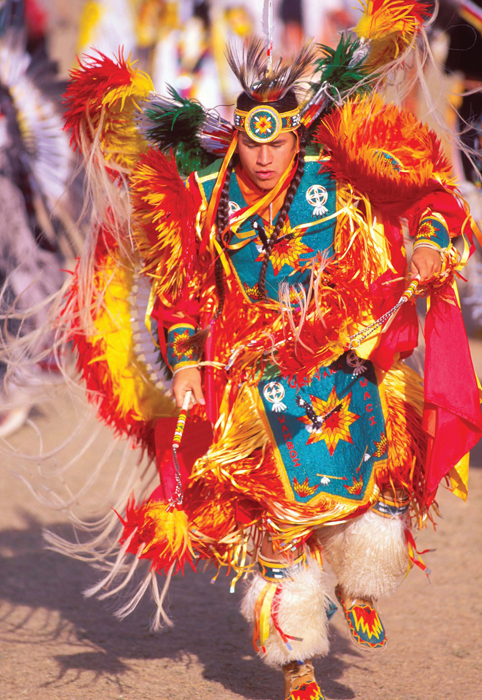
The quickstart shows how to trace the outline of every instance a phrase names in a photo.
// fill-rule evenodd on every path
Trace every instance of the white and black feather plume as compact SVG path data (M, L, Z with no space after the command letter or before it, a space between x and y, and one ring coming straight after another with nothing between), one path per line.
M288 60L280 58L275 67L269 68L267 40L254 37L246 41L241 56L232 45L228 46L226 55L228 63L245 93L254 100L260 102L274 102L283 98L290 89L298 93L302 90L301 81L313 72L313 64L317 54L316 48L311 41L304 44L297 55Z

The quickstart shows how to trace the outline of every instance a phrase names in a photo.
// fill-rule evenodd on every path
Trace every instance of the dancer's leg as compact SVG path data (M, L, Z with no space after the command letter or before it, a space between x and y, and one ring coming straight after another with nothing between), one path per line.
M378 503L368 512L350 522L330 528L324 528L319 531L318 535L323 547L324 556L331 565L338 580L337 595L342 605L352 635L355 641L365 647L372 648L380 648L386 644L386 632L375 608L375 604L380 597L391 595L396 592L409 567L409 559L406 532L409 527L409 523L407 515L408 501L402 492L393 497L388 494L382 494Z
M258 653L268 665L283 668L285 679L285 698L294 698L293 692L303 688L303 692L309 692L306 697L322 700L322 696L314 676L313 667L310 661L315 655L326 655L329 649L328 634L328 615L331 601L327 595L323 572L318 563L298 548L286 553L274 552L270 540L265 538L258 560L259 571L254 574L248 585L242 604L241 610L246 619L253 624L253 644Z

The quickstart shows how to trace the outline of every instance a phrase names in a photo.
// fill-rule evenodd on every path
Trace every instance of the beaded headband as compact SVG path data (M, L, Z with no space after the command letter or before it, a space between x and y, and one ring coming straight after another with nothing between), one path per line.
M251 139L258 143L268 143L274 140L282 133L296 130L301 125L301 117L299 108L287 112L279 113L274 107L267 105L260 105L255 107L248 112L236 109L234 115L234 125L237 130L246 132Z

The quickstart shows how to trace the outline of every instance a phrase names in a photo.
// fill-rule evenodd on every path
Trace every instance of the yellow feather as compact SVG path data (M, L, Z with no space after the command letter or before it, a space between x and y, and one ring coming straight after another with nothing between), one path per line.
M102 150L107 161L114 158L117 164L130 170L135 166L140 154L146 150L147 143L137 129L134 116L140 102L148 97L149 93L154 90L153 82L146 73L132 68L132 63L128 59L127 66L131 76L131 84L113 89L106 93L102 100L102 104L109 108L102 131Z
M96 283L99 289L105 288L104 303L95 319L96 333L87 339L93 346L103 342L105 350L102 360L106 362L113 385L114 395L118 398L120 411L124 415L129 411L133 411L138 420L147 421L158 417L175 416L177 412L171 399L159 391L150 379L145 364L135 355L133 334L130 317L129 295L132 286L133 272L130 268L117 262L112 257L107 259L103 268L98 272Z
M371 64L380 67L394 60L410 46L417 32L422 26L420 20L413 12L415 3L404 0L388 0L376 3L377 9L373 0L368 0L365 4L362 0L363 14L358 23L355 30L359 37L371 42L371 47L369 59Z
M151 549L161 546L164 552L167 550L174 557L182 557L188 549L193 556L194 554L191 543L189 529L189 524L187 514L182 510L175 509L171 510L166 510L166 503L162 502L149 502L143 508L144 521L143 528L146 527L149 534L148 540L142 552L144 556Z

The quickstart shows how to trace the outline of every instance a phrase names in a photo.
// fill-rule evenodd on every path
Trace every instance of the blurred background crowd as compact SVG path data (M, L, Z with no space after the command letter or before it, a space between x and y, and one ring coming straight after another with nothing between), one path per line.
M198 99L207 107L214 107L228 117L238 88L224 58L227 42L241 45L246 34L262 34L263 1L253 0L0 0L0 330L3 345L38 329L38 346L48 348L53 336L44 330L50 296L61 288L66 274L82 251L82 174L69 147L69 136L62 131L62 96L69 70L76 66L76 57L96 49L111 57L120 49L152 77L157 92L164 93L169 83L182 97ZM482 0L439 0L427 32L433 57L425 76L430 95L419 88L401 96L395 93L390 96L439 131L464 197L469 201L476 221L482 222ZM308 36L320 43L336 46L340 33L354 26L361 8L354 8L355 0L274 0L276 19L275 45L279 53L292 54ZM55 356L27 370L21 342L15 365L8 367L0 362L0 438L9 435L23 424L35 399L34 387L46 378L55 379ZM482 259L479 250L467 266L469 281L462 292L466 321L473 336L482 334ZM475 155L471 160L461 154L449 134L458 133Z

